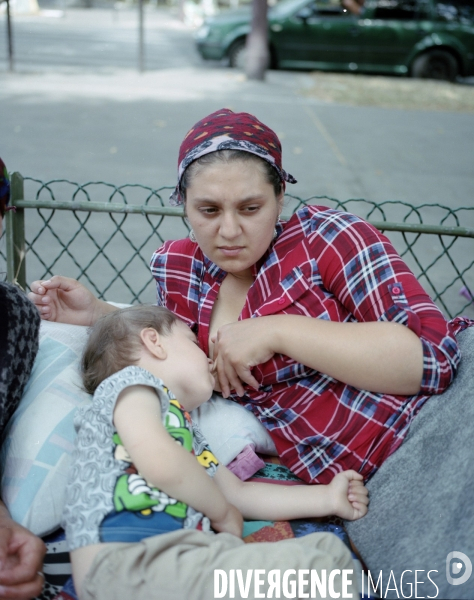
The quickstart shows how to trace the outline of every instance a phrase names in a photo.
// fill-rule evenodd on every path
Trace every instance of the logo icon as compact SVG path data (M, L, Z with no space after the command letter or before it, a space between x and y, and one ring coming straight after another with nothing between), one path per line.
M468 556L462 552L456 551L451 551L446 558L446 577L449 584L454 585L460 585L465 583L470 578L472 571L472 563ZM464 573L459 577L456 576L462 571L464 565L465 568Z

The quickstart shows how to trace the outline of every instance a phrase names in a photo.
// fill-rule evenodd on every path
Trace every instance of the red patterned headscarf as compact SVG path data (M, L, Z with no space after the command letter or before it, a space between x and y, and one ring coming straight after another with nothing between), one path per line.
M199 121L187 134L180 147L178 165L178 183L170 198L170 205L180 205L184 203L179 189L182 176L186 168L195 160L206 154L221 150L238 150L255 154L272 165L278 173L282 182L296 183L295 178L282 169L282 153L281 144L274 131L262 123L253 115L246 113L235 113L229 109L221 109Z

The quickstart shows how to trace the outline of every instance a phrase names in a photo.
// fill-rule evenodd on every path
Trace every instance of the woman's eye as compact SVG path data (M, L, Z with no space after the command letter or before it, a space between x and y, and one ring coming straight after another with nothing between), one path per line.
M248 206L243 209L243 211L246 213L253 213L259 210L260 207L258 206Z

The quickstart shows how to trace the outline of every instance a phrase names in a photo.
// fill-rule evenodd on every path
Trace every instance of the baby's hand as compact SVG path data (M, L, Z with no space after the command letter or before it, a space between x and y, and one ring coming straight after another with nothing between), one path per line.
M214 530L218 532L227 532L240 538L242 537L243 523L243 518L240 512L236 507L229 503L228 504L228 509L224 517L219 520L211 520L211 525Z
M335 508L334 514L347 520L356 520L362 517L367 513L369 500L368 495L368 490L364 485L362 475L352 470L348 470L337 474L328 486L330 494L333 499Z

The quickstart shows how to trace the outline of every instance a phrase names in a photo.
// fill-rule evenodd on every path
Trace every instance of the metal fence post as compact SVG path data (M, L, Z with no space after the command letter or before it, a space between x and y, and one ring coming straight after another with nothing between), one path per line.
M17 284L23 289L26 290L26 272L25 255L26 251L25 238L25 226L24 209L16 207L16 212L10 210L6 214L6 247L7 269L7 281ZM16 200L24 200L24 188L23 177L16 172L11 175L11 205L15 206Z
M138 0L139 18L139 72L143 73L145 69L144 64L144 7L143 0Z
M13 39L11 19L11 13L10 0L6 0L7 26L8 49L9 71L13 72L14 68L13 53Z

